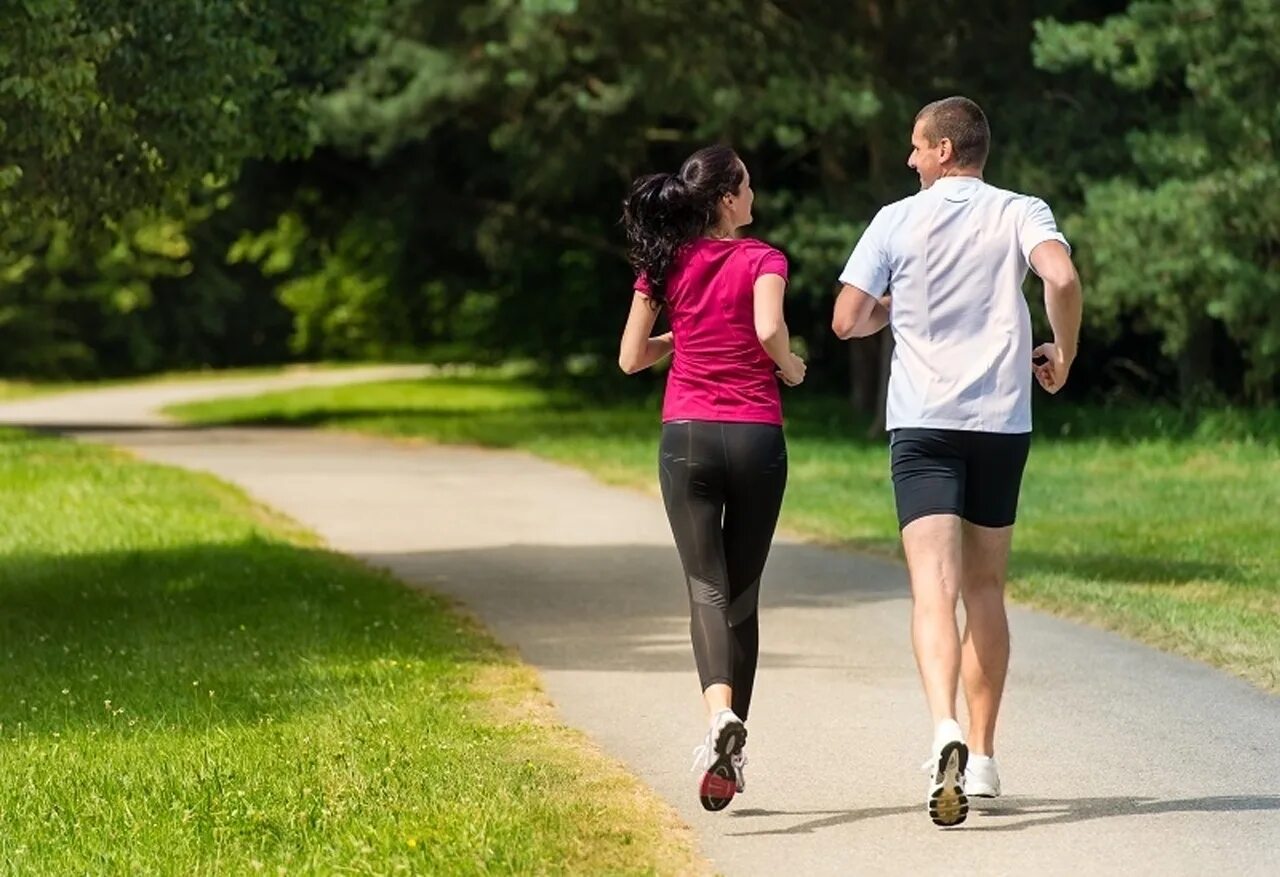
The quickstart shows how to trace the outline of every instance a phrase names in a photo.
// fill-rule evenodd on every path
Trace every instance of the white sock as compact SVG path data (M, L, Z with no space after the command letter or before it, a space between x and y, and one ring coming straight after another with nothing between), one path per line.
M713 729L718 727L722 724L726 714L734 719L739 719L731 708L725 708L718 711L711 716L710 724Z
M953 719L946 719L938 723L935 730L934 741L934 747L935 751L940 750L946 743L954 741L963 741L964 737L963 733L958 723Z

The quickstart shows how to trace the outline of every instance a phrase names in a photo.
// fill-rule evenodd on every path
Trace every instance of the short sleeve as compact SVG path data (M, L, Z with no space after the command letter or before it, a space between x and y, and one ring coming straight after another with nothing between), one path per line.
M768 248L758 263L753 280L767 274L775 274L781 276L785 282L789 280L788 265L786 257L779 250Z
M891 278L891 267L888 255L887 240L888 219L886 214L887 208L882 208L875 216L856 244L839 278L840 283L856 287L878 299L887 291Z
M632 287L635 292L638 292L647 297L651 296L651 289L647 277L644 273L640 273L636 277Z
M1070 250L1069 244L1058 228L1051 210L1043 200L1034 197L1028 199L1027 209L1019 230L1019 247L1024 258L1029 264L1031 253L1035 247L1047 241L1058 241Z

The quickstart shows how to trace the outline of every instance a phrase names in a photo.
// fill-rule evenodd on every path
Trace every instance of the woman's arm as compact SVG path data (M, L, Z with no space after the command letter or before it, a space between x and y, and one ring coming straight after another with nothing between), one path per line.
M791 352L789 334L783 311L783 304L786 282L782 276L770 273L761 275L755 282L753 303L755 329L761 346L778 368L781 378L789 385L797 385L803 381L805 372L804 361Z
M660 307L641 292L636 291L633 296L631 309L621 337L618 364L626 374L633 374L651 366L671 353L673 346L672 334L668 332L658 336L650 337Z

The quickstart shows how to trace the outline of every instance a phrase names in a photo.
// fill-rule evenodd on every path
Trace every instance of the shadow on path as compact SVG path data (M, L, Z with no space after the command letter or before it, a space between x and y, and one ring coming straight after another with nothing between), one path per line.
M1079 798L1037 798L1013 796L991 801L974 799L970 818L960 831L1018 831L1104 819L1176 813L1203 813L1280 811L1280 796L1214 796L1174 799L1148 798L1129 796ZM755 808L733 811L729 814L734 821L762 817L795 816L813 817L786 828L751 831L728 832L734 836L780 835L809 834L820 830L878 818L924 812L921 805L843 810L784 811ZM998 824L994 821L1015 817L1028 817Z

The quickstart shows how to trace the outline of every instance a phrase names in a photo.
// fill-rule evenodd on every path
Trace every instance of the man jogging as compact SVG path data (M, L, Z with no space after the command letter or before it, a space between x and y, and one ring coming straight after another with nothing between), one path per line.
M927 808L937 826L959 825L968 816L968 796L995 796L1001 792L994 756L995 725L1008 667L1009 637L1004 601L1006 570L1022 475L1030 445L1032 375L1051 394L1063 388L1075 357L1081 316L1081 288L1068 246L1043 200L990 186L981 178L991 142L986 116L974 101L952 96L925 106L916 117L908 165L920 176L921 192L880 209L859 241L840 277L843 286L835 306L833 329L841 339L871 335L889 324L895 340L886 409L896 506L913 595L912 642L934 728ZM1041 278L1053 341L1033 349L1030 318L1021 287L1029 267ZM967 736L956 721L956 694L962 678L969 715ZM956 606L964 600L966 624L962 635L957 628Z

